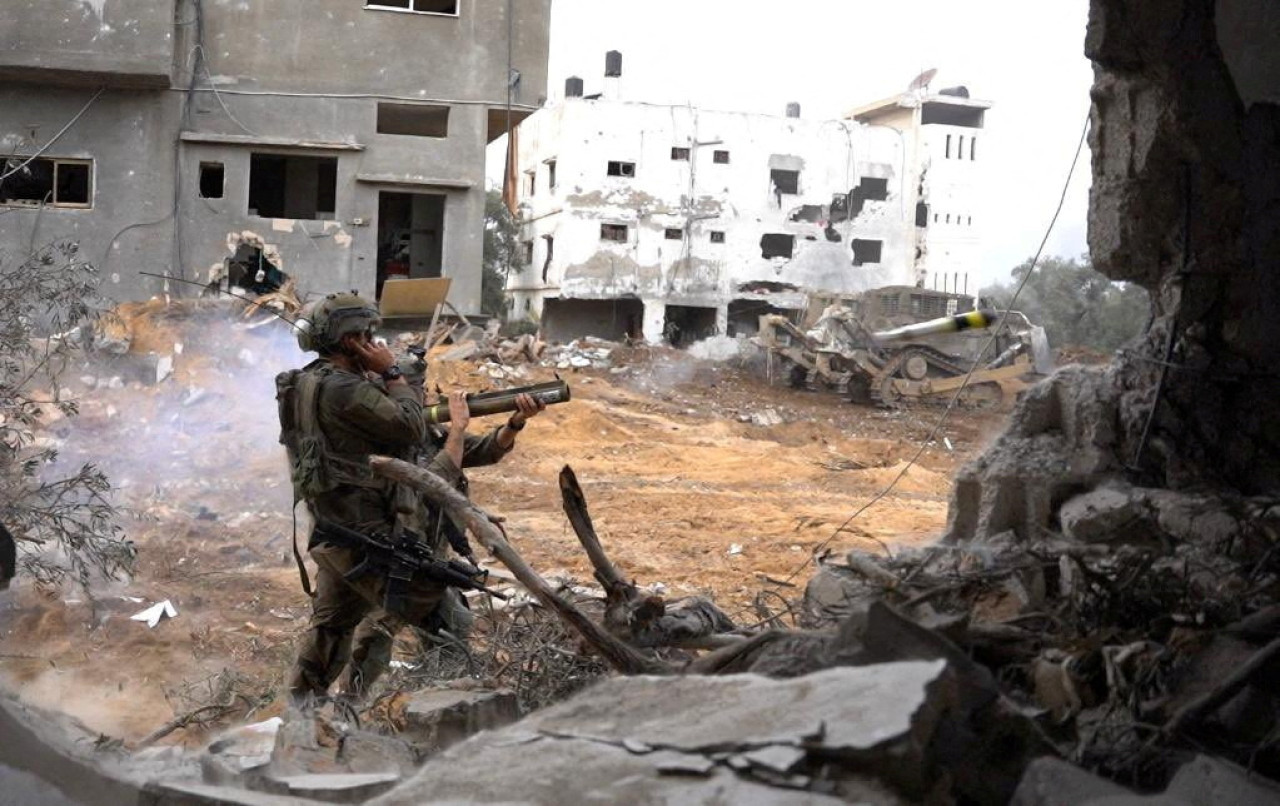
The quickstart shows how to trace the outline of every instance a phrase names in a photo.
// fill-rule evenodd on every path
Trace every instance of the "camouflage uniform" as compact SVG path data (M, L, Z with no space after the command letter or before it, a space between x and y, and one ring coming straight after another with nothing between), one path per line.
M412 461L424 446L438 446L424 466L452 483L463 484L462 470L440 449L443 441L426 426L418 391L399 383L386 388L320 358L302 371L321 374L314 415L328 445L324 461L341 471L334 476L344 482L306 501L313 516L367 534L387 534L399 525L422 533L429 516L415 496L399 485L373 475L367 468L367 456L377 454ZM318 566L312 618L289 682L293 698L322 697L342 672L341 689L354 695L363 692L385 669L390 654L391 636L403 623L424 624L446 592L442 586L426 580L415 580L395 615L382 610L386 581L375 573L349 581L344 577L364 559L359 549L316 540L314 536L308 550ZM506 452L497 445L496 430L485 437L467 439L465 464L484 464L499 460Z

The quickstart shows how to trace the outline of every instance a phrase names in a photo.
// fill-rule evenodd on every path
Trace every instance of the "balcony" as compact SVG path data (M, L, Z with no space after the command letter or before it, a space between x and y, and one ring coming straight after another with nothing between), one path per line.
M5 47L0 50L0 80L73 85L105 85L122 88L168 88L174 63L174 30L175 0L4 0Z

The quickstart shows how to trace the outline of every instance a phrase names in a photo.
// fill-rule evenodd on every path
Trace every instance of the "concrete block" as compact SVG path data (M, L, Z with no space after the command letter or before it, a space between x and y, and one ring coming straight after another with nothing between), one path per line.
M243 789L190 782L155 782L146 786L138 802L139 806L314 806L314 801L285 795L251 791Z
M1103 487L1074 497L1064 503L1058 513L1063 532L1069 538L1083 542L1109 542L1125 540L1133 535L1134 529L1140 529L1146 533L1150 532L1149 514L1142 498L1127 490Z
M514 692L507 690L458 690L445 689L418 693L408 703L406 714L407 727L402 736L425 752L438 752L483 730L492 730L514 723L520 716L517 697Z

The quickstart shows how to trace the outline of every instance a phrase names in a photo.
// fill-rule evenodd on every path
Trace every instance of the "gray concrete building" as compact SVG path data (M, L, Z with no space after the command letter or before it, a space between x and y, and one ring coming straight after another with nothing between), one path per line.
M485 146L539 107L545 94L551 0L103 0L4 0L0 27L0 253L13 260L44 243L64 238L79 241L83 257L101 268L106 295L119 300L145 298L165 290L165 281L138 274L148 270L205 282L226 273L250 286L274 268L297 278L303 294L350 288L372 295L387 276L452 277L451 301L465 313L479 309L484 199Z

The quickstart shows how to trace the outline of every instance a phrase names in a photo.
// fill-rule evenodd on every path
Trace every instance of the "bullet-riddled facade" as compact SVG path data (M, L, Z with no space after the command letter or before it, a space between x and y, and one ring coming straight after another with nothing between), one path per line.
M233 0L8 0L0 59L0 175L0 250L12 260L33 245L66 238L80 242L82 256L103 269L105 293L117 299L145 298L164 289L164 282L137 274L144 270L206 281L219 273L268 264L297 279L303 294L353 288L372 295L387 276L452 277L451 301L464 312L479 310L486 145L542 104L545 92L550 0L310 0L306 3Z
M927 97L981 111L989 105L957 97L913 95L881 105L905 110L900 126L855 119L809 120L793 105L784 116L745 114L623 101L606 95L581 97L579 79L567 81L566 97L533 115L519 127L519 189L523 269L513 272L507 287L513 316L540 320L549 338L641 336L681 344L713 333L751 333L760 313L805 309L813 295L850 294L881 286L931 284L930 272L971 272L976 255L962 247L943 249L934 234L932 193L975 214L968 172L959 183L937 166L933 133L912 110Z

